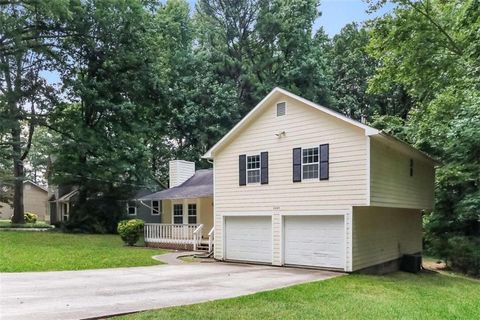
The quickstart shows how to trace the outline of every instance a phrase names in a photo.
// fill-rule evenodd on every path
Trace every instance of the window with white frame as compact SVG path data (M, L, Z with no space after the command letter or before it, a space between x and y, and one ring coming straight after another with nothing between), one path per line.
M62 221L68 221L69 217L69 205L67 203L63 203L62 206L63 206L62 211L63 211L62 216Z
M161 211L161 201L157 200L152 200L151 205L151 215L160 215Z
M247 183L259 183L260 181L260 177L261 173L260 172L261 164L260 159L260 155L253 155L251 156L247 156Z
M174 204L173 207L173 223L176 224L183 224L183 205L181 204Z
M302 149L303 154L302 155L302 175L303 179L319 179L319 150L318 146L313 148Z
M195 204L188 204L188 224L196 224L197 222L197 205Z
M128 215L136 215L137 208L136 206L136 202L134 201L128 201L127 206L127 211Z

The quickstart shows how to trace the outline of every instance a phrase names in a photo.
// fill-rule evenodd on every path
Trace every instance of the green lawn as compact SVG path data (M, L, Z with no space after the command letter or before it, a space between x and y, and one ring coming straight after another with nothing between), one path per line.
M163 253L166 250L156 249L149 249L142 247L125 247L118 235L101 235L67 234L56 232L0 231L0 272L50 271L59 270L75 270L120 267L145 266L160 264L150 256Z
M12 224L10 220L0 220L0 228L52 228L52 226L51 225L47 223L42 221L38 221L35 223L16 224Z
M424 273L417 275L398 272L387 276L350 275L319 282L312 283L236 298L180 307L169 308L127 315L117 318L127 320L162 319L423 319L478 319L480 314L480 281L440 274Z

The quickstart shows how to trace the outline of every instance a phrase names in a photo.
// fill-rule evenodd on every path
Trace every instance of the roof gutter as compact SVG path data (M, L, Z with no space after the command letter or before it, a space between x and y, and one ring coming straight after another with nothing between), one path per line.
M434 163L435 165L439 165L442 163L428 154L418 149L417 149L408 143L390 134L389 134L382 130L381 130L377 133L371 135L377 135L382 137L389 141L399 144L406 148L410 151L414 153L417 153L424 158L429 161Z

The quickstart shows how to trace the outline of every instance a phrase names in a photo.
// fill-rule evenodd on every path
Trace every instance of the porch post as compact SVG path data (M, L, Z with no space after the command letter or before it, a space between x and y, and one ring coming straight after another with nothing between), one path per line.
M183 199L183 224L188 224L188 201L187 199Z

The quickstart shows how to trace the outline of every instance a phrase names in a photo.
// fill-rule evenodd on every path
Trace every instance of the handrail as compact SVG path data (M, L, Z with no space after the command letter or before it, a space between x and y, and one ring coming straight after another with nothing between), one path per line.
M197 224L172 224L146 223L144 228L144 232L145 242L158 242L162 243L183 244L194 244L198 238L197 234L193 233L201 226Z
M212 228L208 234L209 238L208 241L209 253L213 251L213 247L214 233L214 227L212 227Z
M158 223L146 223L143 225L150 225L157 226L155 225L161 226L185 226L198 227L202 224L174 224Z
M201 225L197 225L199 226L194 230L194 234L195 234L201 230L203 229L203 224L199 224Z
M200 244L201 240L201 235L203 228L203 226L205 225L201 224L194 230L193 235L194 239L193 244L193 251L197 251L197 245Z

